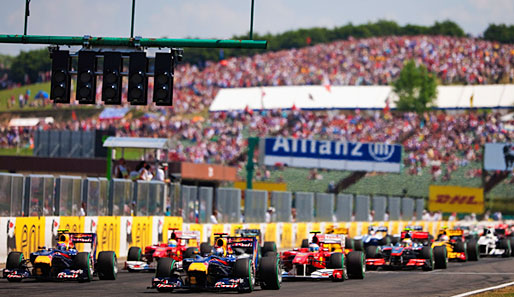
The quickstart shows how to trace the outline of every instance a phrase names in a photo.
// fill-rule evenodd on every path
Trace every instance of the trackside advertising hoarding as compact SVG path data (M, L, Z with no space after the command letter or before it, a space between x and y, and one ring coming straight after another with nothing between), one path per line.
M291 167L321 168L328 169L355 171L400 172L401 166L402 146L394 144L350 142L340 141L317 140L282 138L266 138L260 140L260 161L266 165L272 166L278 164L282 164Z
M480 214L484 212L484 196L482 188L477 188L453 186L442 186L430 185L429 190L429 200L428 207L429 211L455 212L460 213L475 213Z
M510 171L514 170L514 143L485 143L484 164L484 170L495 170Z

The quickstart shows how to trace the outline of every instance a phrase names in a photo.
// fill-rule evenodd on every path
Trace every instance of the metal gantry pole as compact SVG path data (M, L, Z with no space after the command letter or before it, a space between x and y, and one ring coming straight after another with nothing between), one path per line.
M26 0L25 10L25 14L24 29L24 35L27 35L28 17L30 14L29 5L31 0Z
M132 0L132 8L131 25L131 30L130 37L133 38L134 36L134 27L135 11L135 0Z
M251 3L251 17L250 30L249 39L252 40L253 38L253 26L254 10L254 0L252 0Z

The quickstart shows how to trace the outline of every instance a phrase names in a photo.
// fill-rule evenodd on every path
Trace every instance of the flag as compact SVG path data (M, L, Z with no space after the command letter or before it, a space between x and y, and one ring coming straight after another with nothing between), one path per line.
M312 40L312 39L309 35L306 39L306 44L309 45L311 44Z
M385 101L385 105L386 104L383 110L383 112L384 114L388 114L390 110L389 101L389 97L387 97Z
M261 109L264 109L264 98L266 95L264 88L261 87Z
M474 108L473 107L474 94L472 94L469 100L470 102L470 108Z
M330 81L328 77L328 75L324 74L323 79L323 85L329 93L330 91L331 93L331 85Z
M77 116L74 110L72 110L72 112L71 116L73 121L77 121Z
M314 98L312 94L310 93L309 92L308 97L309 99L313 101L314 101Z

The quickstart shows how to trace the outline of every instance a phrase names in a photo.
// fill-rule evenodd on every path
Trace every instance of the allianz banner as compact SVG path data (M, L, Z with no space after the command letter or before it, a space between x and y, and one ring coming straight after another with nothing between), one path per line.
M369 143L337 141L282 138L269 138L261 139L259 147L260 153L260 159L263 164L272 166L278 164L286 165L292 167L322 168L327 169L357 171L400 172L401 167L402 145L379 143Z
M460 213L475 213L480 214L484 212L484 196L482 188L477 188L453 186L441 186L431 185L429 188L429 201L428 205L429 211L455 212Z
M514 143L485 143L484 164L484 170L495 170L510 171L514 170Z

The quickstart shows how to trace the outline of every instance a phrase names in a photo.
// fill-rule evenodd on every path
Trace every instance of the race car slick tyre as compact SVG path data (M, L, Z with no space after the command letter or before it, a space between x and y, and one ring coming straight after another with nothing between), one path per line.
M240 288L239 291L243 293L248 293L253 291L254 277L252 272L252 268L251 261L249 258L240 258L242 259L237 259L235 264L234 267L234 272L235 278L239 278L248 279L249 283L250 284L248 288Z
M117 258L115 252L111 251L103 251L98 254L97 264L97 268L98 274L100 280L115 280L117 277L118 268L117 267Z
M196 252L197 252L197 248L195 247L188 247L185 251L183 257L184 258L192 258L194 257Z
M301 248L307 248L309 247L309 243L308 239L303 239L301 244Z
M259 272L261 283L262 289L269 290L276 290L280 289L281 283L281 274L279 268L279 260L276 256L272 257L268 256L264 256L261 260ZM270 253L272 252L267 252Z
M267 252L275 252L277 251L277 247L275 242L267 241L266 243L265 241L261 249L261 255L262 255L266 256Z
M426 271L430 271L434 269L434 265L433 250L430 246L424 246L422 249L421 254L422 258L428 260L428 265L423 266L423 270Z
M200 244L200 251L201 255L207 255L211 253L212 249L211 245L207 242L204 242Z
M269 251L263 256L266 257L273 257L277 258L278 256L278 252L274 251Z
M6 269L15 269L22 268L20 267L24 257L22 252L10 252L8 255L6 263Z
M498 247L499 249L503 249L504 250L504 254L503 252L502 257L510 257L512 251L511 249L510 240L508 239L501 239L499 242Z
M332 253L329 258L326 267L329 269L343 269L344 267L344 255L341 253Z
M447 267L447 252L445 247L443 246L437 246L433 248L434 264L434 268L437 269L446 269Z
M479 260L480 254L478 248L477 242L474 240L470 240L467 244L467 250L468 260L471 261L475 261Z
M357 251L352 252L348 253L347 258L347 266L346 264L348 276L351 279L364 279L365 275L365 257L363 252Z
M462 253L462 252L466 252L466 243L464 242L456 242L455 247L455 252Z
M141 248L137 247L130 247L128 253L127 257L127 261L141 261Z
M155 277L163 278L166 277L170 277L172 274L172 269L173 271L175 261L171 258L159 258L157 264ZM160 292L169 292L173 291L173 288L158 288L156 289Z
M362 240L359 239L355 239L354 242L354 250L357 251L364 251L364 246Z
M350 237L346 236L345 241L345 249L349 249L354 250L354 242Z
M83 281L88 282L92 280L92 276L90 255L89 252L79 252L74 258L72 263L72 267L75 269L80 269L87 272L87 277L88 278L80 280Z
M380 251L379 247L375 246L367 246L366 248L365 255L366 253L366 258L376 258Z
M8 255L6 263L6 269L18 269L20 268L24 258L23 253L19 252L10 252ZM22 278L8 278L7 280L10 282L21 282Z

